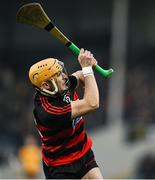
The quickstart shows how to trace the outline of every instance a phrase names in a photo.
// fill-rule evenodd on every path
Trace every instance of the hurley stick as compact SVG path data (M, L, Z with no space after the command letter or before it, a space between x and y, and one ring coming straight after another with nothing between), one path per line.
M79 55L80 51L80 49L63 34L53 23L49 18L39 3L30 3L25 5L24 5L18 10L17 15L17 22L35 26L36 27L43 29L47 31L53 36L59 40L67 47L73 52L77 55ZM104 70L98 65L96 65L94 69L99 72L99 73L105 77L109 77L113 72L113 69Z

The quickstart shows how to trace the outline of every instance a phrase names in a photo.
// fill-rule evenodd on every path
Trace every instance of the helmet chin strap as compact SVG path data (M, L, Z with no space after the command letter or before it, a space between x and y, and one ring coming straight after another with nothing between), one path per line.
M58 92L58 88L54 80L51 79L51 81L54 87L54 91L51 91L44 88L41 89L41 92L46 95L52 96L57 94Z

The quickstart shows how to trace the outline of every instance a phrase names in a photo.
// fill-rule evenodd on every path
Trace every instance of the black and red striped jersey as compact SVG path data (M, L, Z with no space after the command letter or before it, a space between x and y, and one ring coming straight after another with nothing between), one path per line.
M77 79L73 76L69 76L70 83L70 87L66 94L55 98L49 97L37 92L34 101L34 114L36 125L38 129L40 136L42 144L42 153L43 161L48 165L55 166L59 165L68 164L80 158L90 149L92 145L92 141L86 133L84 129L84 121L82 117L78 117L74 119L71 118L71 101L74 101L78 99L78 96L75 90L74 90L77 83Z

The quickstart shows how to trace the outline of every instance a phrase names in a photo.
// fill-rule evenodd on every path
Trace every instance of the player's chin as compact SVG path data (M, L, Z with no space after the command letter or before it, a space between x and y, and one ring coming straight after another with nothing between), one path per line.
M65 81L64 86L65 90L68 90L70 86L70 83L68 78L66 78Z
M58 91L62 94L65 94L69 89L69 87L65 85L61 88L62 89Z
M67 91L69 88L67 84L63 84L60 89L61 92Z
M64 84L64 86L63 90L65 91L69 89L69 85L68 84Z

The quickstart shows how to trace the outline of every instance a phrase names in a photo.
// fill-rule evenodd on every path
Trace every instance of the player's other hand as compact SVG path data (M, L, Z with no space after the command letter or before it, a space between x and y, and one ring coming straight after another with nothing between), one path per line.
M97 62L93 55L90 51L86 50L84 50L83 47L80 51L80 53L78 57L78 60L82 68L85 67L92 66L96 66L97 64Z

